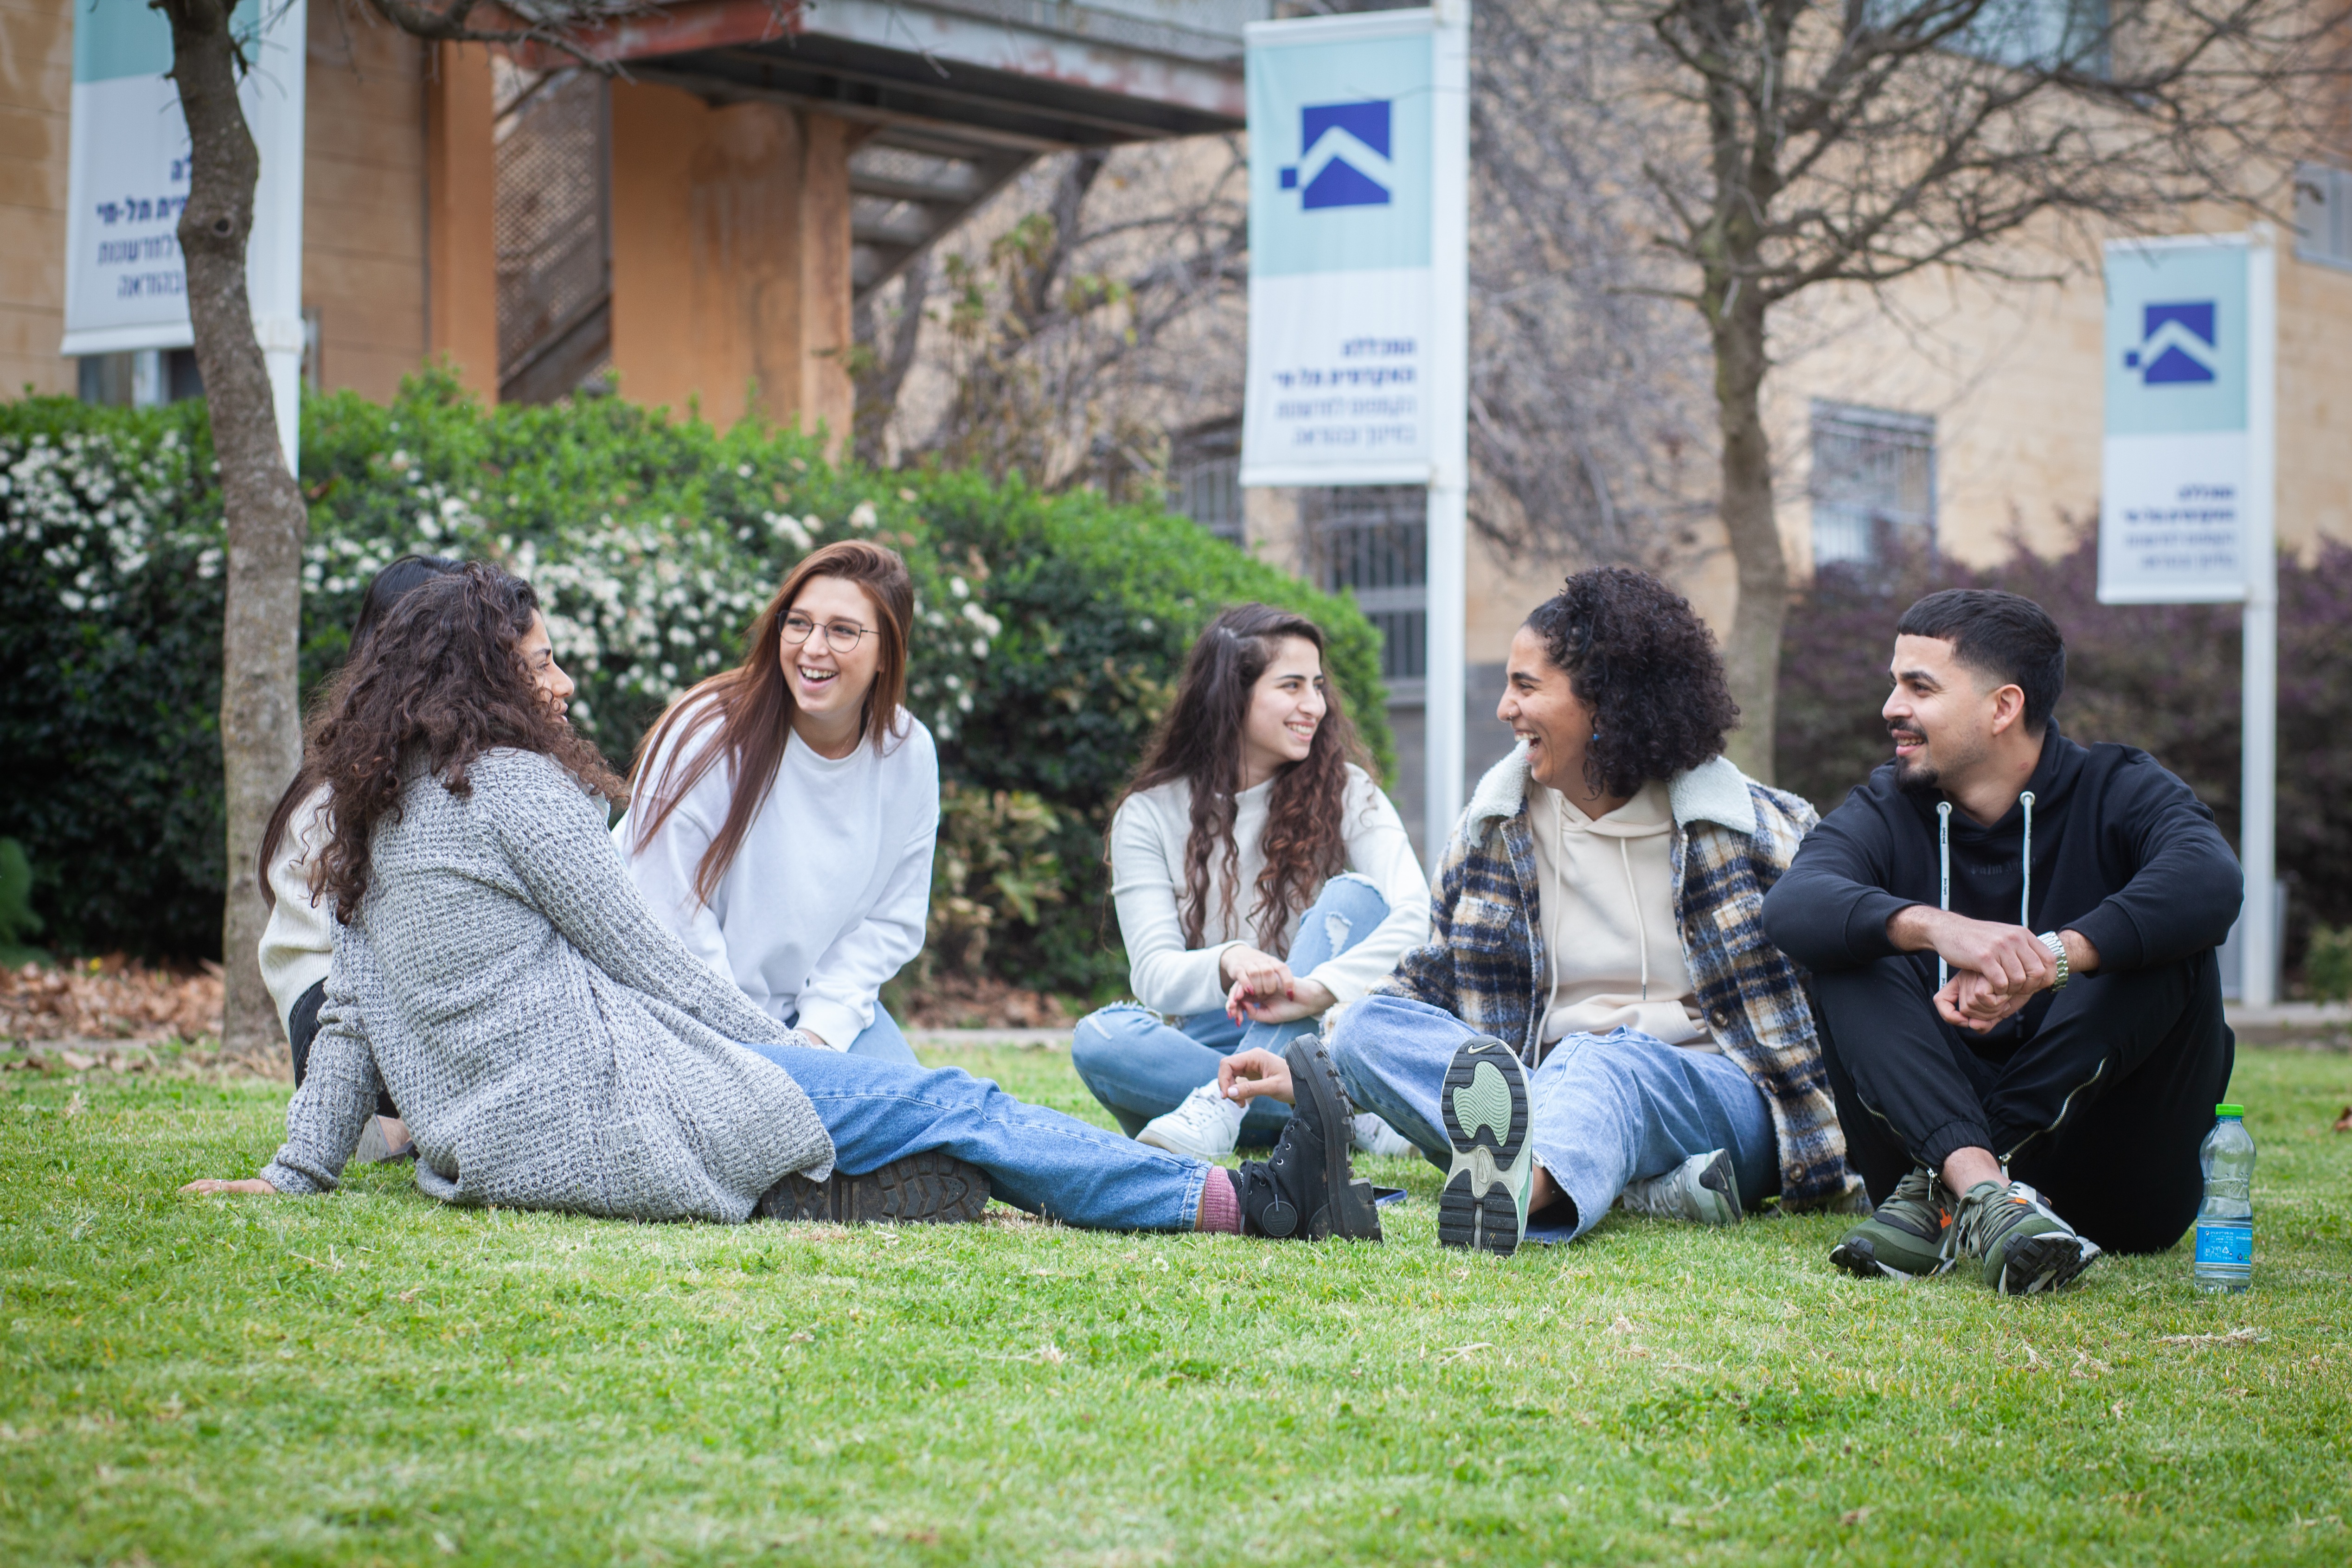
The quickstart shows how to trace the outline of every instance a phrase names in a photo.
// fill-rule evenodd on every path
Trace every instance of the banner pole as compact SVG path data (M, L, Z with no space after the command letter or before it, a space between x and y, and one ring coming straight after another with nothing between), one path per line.
M2276 253L2267 225L2256 226L2247 246L2248 350L2248 482L2243 511L2248 580L2242 623L2242 790L2241 858L2244 877L2244 900L2241 915L2241 1000L2251 1009L2274 1005L2282 934L2277 928L2275 858L2277 622L2277 559L2275 517L2275 441Z
M1466 745L1467 210L1470 0L1437 0L1433 12L1430 392L1431 470L1427 493L1426 653L1424 692L1424 861L1434 871L1464 804Z

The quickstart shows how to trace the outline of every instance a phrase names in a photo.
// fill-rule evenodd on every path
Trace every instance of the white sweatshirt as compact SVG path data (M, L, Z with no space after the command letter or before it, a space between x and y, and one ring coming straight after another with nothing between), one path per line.
M1654 780L1616 810L1595 820L1558 791L1528 779L1528 808L1538 876L1538 904L1553 986L1539 1037L1548 1043L1571 1032L1603 1034L1621 1026L1643 1031L1666 1043L1714 1051L1681 946L1680 927L1673 904L1671 853L1675 826L1667 788Z
M272 996L281 1024L290 1040L290 1014L309 988L326 978L331 966L334 916L332 901L322 894L314 906L309 882L312 858L322 852L331 835L328 816L329 790L322 784L298 806L289 821L277 859L268 866L268 883L276 898L258 946L258 961L265 985Z
M1121 806L1111 826L1110 847L1115 906L1130 964L1130 986L1136 998L1154 1012L1181 1017L1222 1010L1228 988L1219 973L1222 956L1231 946L1259 946L1250 916L1265 862L1261 846L1274 781L1238 793L1234 831L1238 855L1238 881L1229 917L1219 888L1206 901L1202 948L1186 949L1180 907L1185 884L1185 850L1190 832L1190 784L1178 779L1132 797ZM1355 1000L1391 970L1406 952L1428 939L1431 917L1428 885L1396 809L1366 773L1349 764L1344 820L1347 868L1370 880L1389 903L1388 917L1351 948L1305 975L1326 987L1341 1006ZM1213 879L1222 873L1222 852L1213 852L1208 867ZM1295 937L1298 916L1293 915L1285 928L1285 938Z
M875 1017L879 988L923 946L940 803L936 751L929 731L901 708L897 734L879 757L867 742L839 761L821 757L796 736L790 737L774 781L708 906L692 889L700 859L726 820L732 772L722 758L684 799L642 851L635 846L635 808L613 829L615 841L655 915L709 967L730 977L760 1009L844 1051ZM646 796L658 788L676 747L673 740L651 759ZM694 737L698 747L716 736L712 726Z

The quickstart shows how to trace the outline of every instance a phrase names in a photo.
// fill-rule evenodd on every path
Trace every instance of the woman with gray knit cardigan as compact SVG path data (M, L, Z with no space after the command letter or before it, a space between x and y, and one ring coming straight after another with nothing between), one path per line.
M1013 1097L958 1070L932 1071L808 1047L687 950L643 904L606 831L606 807L625 788L562 716L571 692L528 584L479 562L411 591L336 680L307 740L331 786L332 834L314 873L337 912L333 959L308 1073L289 1106L287 1142L257 1179L191 1182L188 1191L308 1195L333 1187L383 1085L405 1111L424 1190L440 1199L635 1218L975 1218L991 1193L1020 1207L1091 1228L1356 1235L1363 1186L1349 1179L1344 1108L1328 1060L1302 1051L1299 1076L1325 1097L1270 1166L1236 1174L1155 1150Z

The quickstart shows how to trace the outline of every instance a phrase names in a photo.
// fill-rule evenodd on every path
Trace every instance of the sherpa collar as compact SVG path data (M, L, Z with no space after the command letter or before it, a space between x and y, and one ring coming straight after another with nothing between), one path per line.
M1698 821L1712 821L1744 835L1754 835L1759 822L1746 777L1727 758L1717 757L1669 780L1670 807L1678 829ZM1524 740L1484 776L1474 792L1460 830L1475 839L1491 821L1517 817L1524 808L1529 772Z

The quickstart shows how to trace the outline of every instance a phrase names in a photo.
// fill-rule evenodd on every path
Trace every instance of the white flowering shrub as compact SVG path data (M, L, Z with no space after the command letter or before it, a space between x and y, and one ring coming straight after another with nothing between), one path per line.
M1359 612L1165 515L953 472L882 473L828 463L814 438L746 424L728 433L669 422L616 400L483 412L440 375L418 378L388 407L341 393L305 402L301 479L309 505L301 646L306 691L341 660L364 586L385 563L408 551L495 559L538 587L559 655L579 685L572 716L619 766L667 702L741 657L745 628L803 555L838 538L869 538L903 554L917 589L908 705L934 733L950 781L1036 803L1052 833L1031 855L1064 878L1060 899L993 892L987 967L1026 986L1090 993L1118 984L1125 967L1102 917L1101 834L1108 807L1161 712L1193 631L1223 604L1255 597L1304 611L1332 634L1331 668L1380 768L1390 764L1374 634ZM217 737L222 526L201 404L132 413L47 399L0 404L0 834L23 840L36 872L35 901L62 950L207 956L217 952L223 837Z

